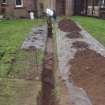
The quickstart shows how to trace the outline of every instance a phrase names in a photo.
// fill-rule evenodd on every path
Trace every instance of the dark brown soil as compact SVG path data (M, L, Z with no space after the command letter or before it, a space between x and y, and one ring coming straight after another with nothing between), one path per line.
M72 21L73 20L67 19L63 19L65 20L61 20L58 25L59 25L59 27L62 31L67 32L80 31L82 30L76 25L77 24Z
M30 52L31 50L35 50L37 49L33 46L30 46L29 48Z
M56 100L54 92L55 85L54 74L54 60L52 55L48 54L45 59L44 65L44 69L43 67L44 71L42 73L42 101L41 99L42 104L40 105L56 105Z
M72 48L78 48L76 49L81 48L88 48L88 44L86 42L82 41L77 41L73 43Z
M52 38L48 38L47 45L45 53L45 55L43 63L42 80L41 78L42 84L42 89L39 95L39 96L38 100L39 98L38 105L58 105L57 102L56 98L56 94L54 92L55 88L55 84L54 71L54 62L53 49Z
M34 32L34 34L42 34L42 31L44 30L39 30L38 32Z
M70 33L65 36L72 39L78 38L82 38L82 37L79 32L75 32L77 31Z
M74 83L80 87L84 88L86 92L87 92L90 97L92 101L93 105L105 105L105 57L102 56L94 51L89 49L84 49L86 50L78 51L75 56L75 58L70 62L71 66L70 70L72 74L72 77L74 81Z

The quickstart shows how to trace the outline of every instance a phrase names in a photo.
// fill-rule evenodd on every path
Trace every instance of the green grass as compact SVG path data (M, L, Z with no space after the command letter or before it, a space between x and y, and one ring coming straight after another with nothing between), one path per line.
M71 19L73 19L75 21L79 22L88 32L100 42L105 46L105 20L99 19L93 17L89 17L77 16L72 16Z
M17 57L19 54L22 56L20 58L24 57L28 59L28 57L29 53L25 54L25 52L18 51L20 50L20 47L25 38L31 30L32 28L32 26L37 25L43 24L45 22L41 19L31 20L26 19L24 20L6 20L0 21L0 77L7 77L8 73L9 72L10 72L12 64L11 65L12 61L13 61L19 58ZM39 60L40 56L40 54L38 57ZM22 54L19 53L24 53ZM19 68L19 65L18 66Z
M35 75L33 76L37 75L37 65L41 66L42 65L43 55L44 57L44 52L39 49L39 51L37 48L37 51L27 51L21 50L17 53L16 57L16 61L11 67L8 71L8 75L7 73L8 77L12 78L10 77L15 78L24 78L22 79L29 77L30 79L32 74L33 75ZM31 74L31 75L27 75L30 74Z
M37 105L37 97L41 88L41 83L38 81L30 81L23 80L19 79L21 80L14 79L16 80L4 79L0 79L0 105Z
M40 19L38 20L29 20L25 19L27 20L6 20L0 21L0 105L37 105L37 97L39 93L39 90L41 90L41 83L40 81L32 80L25 80L27 79L23 77L26 76L27 76L28 73L33 72L31 67L35 64L40 64L42 60L43 56L43 51L40 50L40 49L36 51L28 51L20 49L20 47L22 44L24 40L28 35L28 34L31 30L33 26L43 24L44 22L44 21ZM37 56L37 60L36 58Z
M41 24L42 20L36 20L32 21L28 20L12 20L6 21L6 20L4 21L0 21L0 47L6 47L4 48L7 52L9 50L14 51L14 49L15 49L21 45L22 40L24 40L24 37L28 34L29 30L30 32L33 25Z

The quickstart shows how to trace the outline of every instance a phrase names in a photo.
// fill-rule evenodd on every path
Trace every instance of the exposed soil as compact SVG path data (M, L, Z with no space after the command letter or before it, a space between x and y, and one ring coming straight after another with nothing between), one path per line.
M42 82L42 89L39 95L39 96L38 100L39 98L38 105L57 105L56 102L56 98L54 92L55 86L54 71L54 58L52 50L53 52L52 48L53 50L52 46L52 42L51 38L48 38L46 52L45 50L45 55L43 63L42 80L41 78Z
M80 38L81 38L83 37L79 34L81 33L75 31L75 32L70 33L65 36L69 38L71 39Z
M80 87L84 88L90 98L91 98L93 105L105 105L105 57L102 56L94 51L89 49L84 49L86 50L77 51L77 52L73 60L70 62L71 66L70 70L72 75L72 77L74 81L74 83Z
M72 21L73 20L67 19L63 19L65 20L61 20L58 25L59 25L59 27L62 31L67 32L80 31L82 30L76 25L77 24Z
M48 36L45 52L43 64L42 77L41 79L42 83L42 89L39 95L38 100L38 105L59 105L57 104L56 95L54 91L55 89L55 85L54 70L54 60L53 45L52 32L52 28L51 28L49 29L48 30Z
M68 90L67 86L66 88L64 82L60 81L59 84L60 89L59 93L60 91L59 96L60 100L59 105L75 105L75 104L71 102L70 97L70 95L68 91Z
M88 44L86 42L82 41L77 41L73 43L72 48L78 48L76 49L83 48L88 48Z
M48 54L47 56L46 54L46 57L44 61L45 61L44 64L44 69L43 67L44 71L42 73L42 92L41 95L42 93L41 101L41 105L57 105L56 102L56 98L54 92L55 87L54 72L54 60L52 54Z

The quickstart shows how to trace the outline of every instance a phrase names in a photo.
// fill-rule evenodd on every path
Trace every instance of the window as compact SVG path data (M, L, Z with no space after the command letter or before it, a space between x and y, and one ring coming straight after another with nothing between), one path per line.
M6 4L6 0L2 0L2 4Z
M23 0L16 0L16 7L23 7Z
M38 4L40 5L40 10L43 11L44 10L44 6L43 3Z

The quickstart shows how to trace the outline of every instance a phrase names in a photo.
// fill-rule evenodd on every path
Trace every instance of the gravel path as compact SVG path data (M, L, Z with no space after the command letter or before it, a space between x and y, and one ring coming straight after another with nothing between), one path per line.
M40 25L42 26L33 27L32 32L30 32L28 37L26 38L21 47L23 49L35 48L44 50L45 46L46 39L47 35L46 37L47 33L47 25Z

